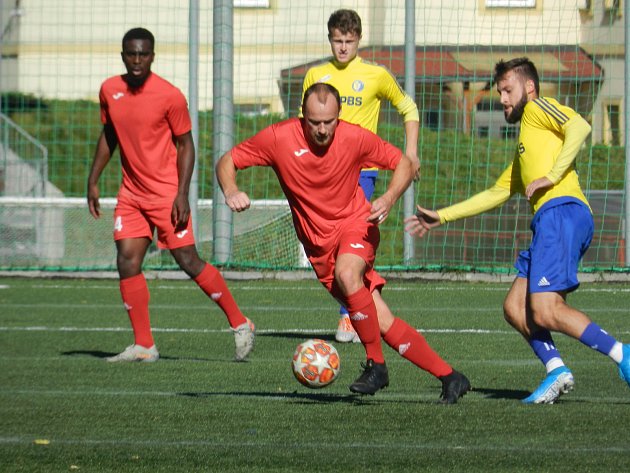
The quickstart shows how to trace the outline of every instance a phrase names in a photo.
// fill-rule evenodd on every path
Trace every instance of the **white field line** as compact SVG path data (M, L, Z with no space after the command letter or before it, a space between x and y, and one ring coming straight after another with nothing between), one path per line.
M59 327L41 326L14 326L10 327L6 326L0 326L0 332L98 332L130 332L132 328L124 327L73 327L63 326ZM463 329L430 329L419 328L418 331L424 334L459 334L482 335L517 335L516 330ZM288 333L310 335L332 334L336 331L329 328L323 329L309 329L290 328L286 329L257 329L256 334L266 334L271 335L280 333L284 334ZM151 330L156 333L214 334L223 333L231 333L231 329L203 329L181 328L163 328L155 327ZM630 330L616 332L617 335L626 335L630 334Z
M101 284L34 284L29 287L36 289L67 289L71 290L80 289L91 289L118 290L118 286L115 282L109 285ZM240 290L247 291L259 291L266 292L275 291L296 291L296 285L285 285L281 286L277 285L270 286L262 282L258 285L241 286L228 281L228 285L236 291ZM424 284L412 286L407 284L401 286L389 285L385 286L385 291L415 291L419 290L426 291L452 291L454 286L436 286L428 284ZM199 290L195 284L183 284L179 285L167 284L150 284L150 289L191 290ZM312 283L304 284L299 287L299 291L322 291L326 290L318 282L314 281ZM509 285L505 284L502 286L494 287L470 286L470 289L476 291L506 291Z
M407 283L400 285L393 284L385 286L384 293L392 291L410 292L417 291L427 292L436 291L452 291L456 284L443 286L427 283L411 284ZM67 289L71 290L82 289L119 290L116 283L109 284L34 284L29 287L36 289ZM263 292L280 291L296 291L296 285L276 285L270 286L263 282L259 284L243 286L231 282L227 283L233 291L259 291ZM470 290L476 292L506 292L510 285L505 283L484 283L476 284L466 283L461 285L461 291ZM630 287L619 286L606 288L598 287L588 287L588 282L578 289L578 293L591 292L616 293L630 293ZM191 283L178 285L168 284L150 284L150 289L179 290L199 290L197 286ZM313 280L313 284L300 284L299 291L324 291L323 287ZM8 289L11 285L3 285L1 289Z
M38 308L76 310L84 311L86 312L95 310L117 308L123 311L122 303L116 300L111 303L103 304L56 303L45 302L37 303L7 303L2 306L4 310L13 309L31 309ZM297 309L293 306L279 306L270 304L262 306L242 304L238 305L243 311L256 312L325 312L333 310L339 310L327 305L316 306L310 305ZM184 311L214 309L216 305L203 302L200 304L150 304L150 310L186 310ZM459 312L465 309L460 307L444 307L420 308L410 307L391 307L396 312L403 311L408 312L410 311L422 313L434 312L447 313L455 311ZM482 313L500 313L501 309L500 305L494 303L492 306L484 307L465 308L466 313L467 312Z
M0 332L90 332L128 332L132 330L127 327L72 327L64 326L60 327L40 326L0 326ZM452 334L485 334L496 335L517 334L512 330L461 329L417 329L423 333ZM308 329L291 328L287 329L257 329L256 334L264 334L291 333L308 335L313 334L333 333L336 331L329 328L323 329ZM181 328L164 328L154 327L151 331L159 333L191 333L202 334L225 333L232 332L228 329L203 329Z
M51 310L51 316L56 317L53 310L79 311L83 314L88 314L105 309L119 308L122 314L124 310L119 302L108 304L92 304L88 305L82 304L54 303L45 302L41 303L7 303L1 306L5 314L10 310L40 309L43 307ZM494 314L498 317L502 317L501 304L496 304L486 307L464 307L460 306L446 307L396 307L394 303L389 303L394 313L405 314L420 314L438 313L450 316L454 314L461 317L462 311L468 315L477 314ZM296 313L324 313L328 312L332 314L339 310L329 305L316 306L312 305L298 308L291 306L276 306L272 305L256 306L242 304L238 306L245 312L250 314L259 313ZM196 304L177 305L155 304L150 305L151 310L187 312L196 311L212 311L217 310L213 304ZM630 309L626 307L611 308L607 307L580 307L579 308L590 314L600 313L607 314L619 313L623 314L630 313ZM26 319L29 314L19 314Z

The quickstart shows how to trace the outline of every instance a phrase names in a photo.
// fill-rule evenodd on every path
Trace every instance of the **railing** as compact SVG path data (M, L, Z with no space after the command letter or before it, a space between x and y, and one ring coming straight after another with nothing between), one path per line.
M0 156L0 195L46 197L46 185L48 177L48 152L47 148L4 114L0 112L0 133L2 156Z

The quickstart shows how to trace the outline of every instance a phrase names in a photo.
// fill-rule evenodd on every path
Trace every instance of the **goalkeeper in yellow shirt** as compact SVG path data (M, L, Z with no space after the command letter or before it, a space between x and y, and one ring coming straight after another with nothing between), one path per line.
M547 373L541 384L523 402L527 404L552 403L575 386L573 374L565 365L552 339L551 331L563 333L611 358L618 365L620 377L630 385L630 344L623 345L591 320L587 315L567 304L567 295L579 287L577 276L579 262L591 243L594 227L591 209L581 189L573 161L591 129L590 125L575 111L551 98L539 97L539 78L534 64L526 58L516 58L506 62L501 61L495 65L494 79L507 123L520 123L519 142L512 162L492 187L463 201L437 211L428 210L418 206L417 214L406 219L406 231L421 237L429 230L444 223L479 214L503 204L515 193L521 193L528 199L534 216L531 223L532 239L529 249L520 252L515 265L517 275L503 305L505 319L526 339L537 356L545 366Z
M312 85L318 82L327 83L334 86L340 93L342 105L340 118L376 133L382 99L388 99L403 118L406 142L404 151L414 165L415 178L419 178L419 161L417 155L417 147L419 124L419 113L413 98L403 91L390 71L385 67L364 60L356 54L362 35L361 17L353 10L342 9L333 12L328 21L328 36L333 56L329 61L313 67L307 71L303 85L303 93ZM335 339L340 342L359 341L345 308L341 306L339 323ZM375 168L362 170L359 183L366 197L369 201L374 191L378 170Z

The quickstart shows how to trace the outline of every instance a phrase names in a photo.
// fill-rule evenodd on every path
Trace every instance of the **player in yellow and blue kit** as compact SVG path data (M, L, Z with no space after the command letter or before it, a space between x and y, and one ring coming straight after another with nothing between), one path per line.
M414 175L419 178L419 161L417 155L417 147L419 124L419 113L413 98L403 91L390 71L385 67L364 60L356 54L362 35L361 19L354 10L341 9L333 12L328 21L328 37L333 55L332 59L309 69L306 74L303 85L303 92L316 82L332 84L340 93L342 104L340 119L362 126L376 134L382 99L389 100L403 118L406 139L405 152L414 165ZM339 325L335 339L340 342L360 341L353 328L346 309L341 306ZM373 194L378 173L377 168L362 169L359 182L366 197L369 201Z
M591 129L589 124L573 110L550 98L539 97L539 78L534 64L526 58L517 58L506 62L501 61L495 65L495 79L507 123L521 122L518 146L513 161L492 187L464 201L436 211L428 210L418 206L417 215L406 219L406 231L421 237L430 229L447 222L475 215L502 205L515 193L523 193L529 201L534 216L531 223L532 241L528 250L520 252L515 264L518 274L504 302L505 319L523 335L546 368L547 375L537 389L522 402L527 403L552 403L575 386L573 374L565 365L552 339L551 331L561 332L608 356L618 364L620 377L630 385L630 344L623 345L593 322L587 315L565 303L567 295L579 286L577 275L579 262L589 246L593 235L593 220L590 206L580 187L573 161Z

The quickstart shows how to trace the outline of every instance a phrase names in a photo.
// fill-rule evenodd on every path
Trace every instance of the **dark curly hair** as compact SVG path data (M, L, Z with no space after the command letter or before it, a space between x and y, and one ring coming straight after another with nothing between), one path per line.
M361 38L362 32L361 18L355 10L341 9L332 13L329 18L327 26L328 26L329 37L331 36L334 29L338 29L343 34L354 33Z
M501 60L495 65L494 74L494 82L495 84L505 76L509 71L513 71L520 76L527 80L527 79L532 80L535 86L535 90L537 95L539 94L539 76L536 68L532 61L531 61L526 57L520 57L505 61Z

